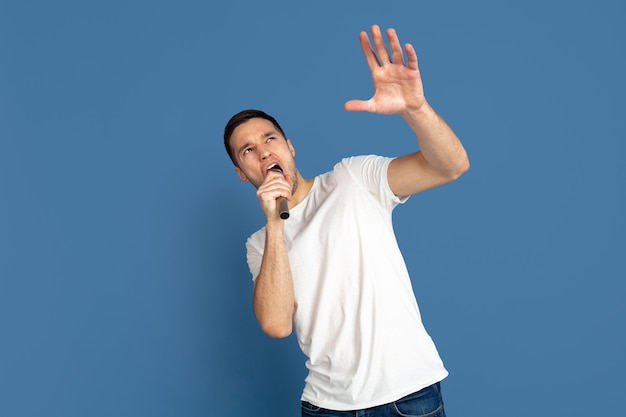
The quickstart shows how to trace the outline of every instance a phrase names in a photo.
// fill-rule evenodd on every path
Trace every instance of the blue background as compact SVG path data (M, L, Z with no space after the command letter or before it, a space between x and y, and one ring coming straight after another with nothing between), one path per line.
M244 108L261 108L276 116L296 147L298 165L305 178L326 171L343 156L372 153L394 156L415 150L414 138L400 117L344 112L343 101L372 95L370 76L356 34L375 23L397 28L401 42L411 42L418 52L427 98L460 135L471 157L472 169L455 183L415 196L393 216L426 324L451 374L443 386L449 416L605 415L623 410L625 361L626 195L624 114L626 89L626 3L619 1L360 1L310 2L106 1L0 1L0 416L296 416L306 371L294 336L279 341L265 337L257 326L251 308L251 279L245 261L245 238L264 223L252 187L238 180L222 146L222 129L229 116Z

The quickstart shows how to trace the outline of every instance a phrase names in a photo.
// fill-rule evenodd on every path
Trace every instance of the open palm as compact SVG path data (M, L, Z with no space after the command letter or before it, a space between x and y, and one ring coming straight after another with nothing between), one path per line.
M379 27L374 25L371 29L373 48L370 43L367 33L362 31L359 35L360 43L372 75L374 94L369 100L348 100L343 107L348 111L364 111L383 114L400 114L420 109L425 103L422 83L418 67L417 56L412 45L405 44L404 53L394 29L387 29L387 35L391 56L385 44ZM406 53L406 65L403 59Z

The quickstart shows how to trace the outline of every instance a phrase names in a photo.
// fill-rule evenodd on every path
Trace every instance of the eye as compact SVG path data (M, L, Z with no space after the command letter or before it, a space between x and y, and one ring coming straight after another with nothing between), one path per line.
M273 141L275 138L276 137L271 136L267 138L267 142Z
M244 155L246 155L252 151L252 148L250 147L246 148L245 148L242 153Z

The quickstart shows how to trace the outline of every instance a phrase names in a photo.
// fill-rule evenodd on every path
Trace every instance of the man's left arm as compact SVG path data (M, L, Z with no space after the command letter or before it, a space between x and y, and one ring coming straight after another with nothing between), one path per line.
M343 107L349 111L364 111L382 114L400 114L412 129L417 138L419 151L396 158L391 163L388 170L388 181L392 191L398 196L408 196L451 181L457 178L469 168L469 161L465 150L456 135L448 125L435 111L425 99L416 52L411 44L401 45L395 30L390 28L386 32L389 45L389 51L385 44L381 30L376 24L371 29L372 44L366 32L361 32L359 36L360 44L372 75L374 94L369 100L348 100ZM403 58L406 54L406 64Z
M391 190L398 196L408 196L453 181L469 169L469 161L466 151L457 136L450 127L427 102L417 110L412 112L402 113L403 117L416 135L418 144L420 150L394 159L389 165L388 174L388 180Z

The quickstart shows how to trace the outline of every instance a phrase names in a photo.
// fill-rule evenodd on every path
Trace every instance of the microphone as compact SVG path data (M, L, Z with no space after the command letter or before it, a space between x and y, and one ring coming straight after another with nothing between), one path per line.
M277 200L277 207L279 214L280 218L284 220L289 218L290 214L289 212L288 201L283 197L279 197ZM285 175L284 174L282 170L278 165L274 165L270 170L273 171L278 172L283 175Z

